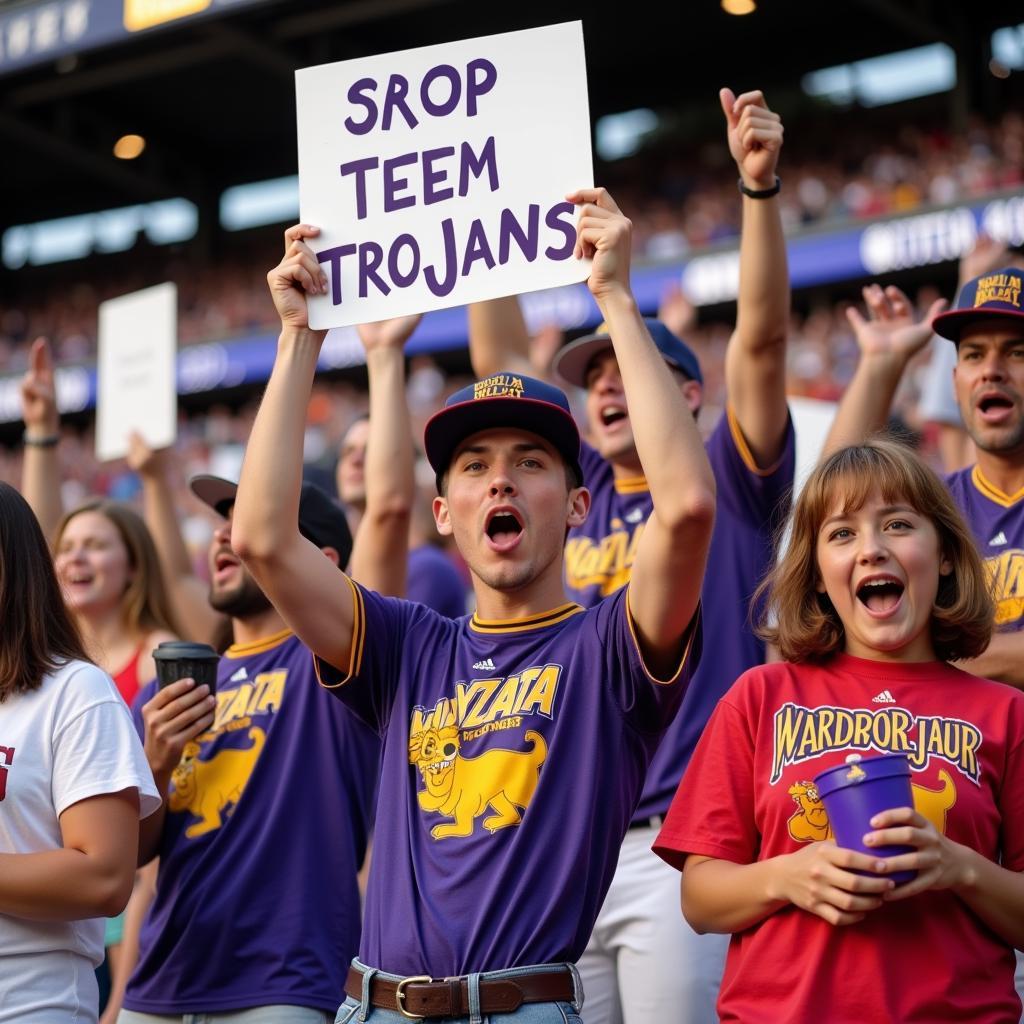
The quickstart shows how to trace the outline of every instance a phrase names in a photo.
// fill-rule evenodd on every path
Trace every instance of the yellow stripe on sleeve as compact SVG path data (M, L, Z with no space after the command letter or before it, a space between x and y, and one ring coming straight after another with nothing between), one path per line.
M760 477L768 477L775 473L781 461L781 456L770 468L762 469L758 466L740 426L732 405L727 403L726 410L727 421L733 441L746 468L752 473Z
M366 632L366 619L363 595L360 589L348 576L344 575L345 582L352 588L353 598L353 618L349 661L346 673L334 682L325 681L321 669L322 665L340 673L340 669L314 655L314 669L319 684L324 688L333 689L342 686L361 672Z
M702 607L699 603L687 628L687 634L686 643L677 668L669 679L658 679L649 670L636 632L636 628L630 605L630 593L627 587L625 606L625 612L631 637L645 673L654 684L663 686L670 685L676 681L686 665L692 646L702 612Z

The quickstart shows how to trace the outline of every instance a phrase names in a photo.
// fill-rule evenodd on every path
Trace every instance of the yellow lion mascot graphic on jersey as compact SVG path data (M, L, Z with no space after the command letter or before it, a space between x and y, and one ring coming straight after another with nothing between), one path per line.
M208 760L199 760L200 745L194 741L187 742L181 760L171 775L174 786L167 804L172 812L187 811L201 820L185 829L186 838L195 838L221 827L226 808L237 805L265 742L265 732L257 727L252 727L248 734L253 746L244 749L230 748L221 750Z
M522 821L520 809L526 810L532 800L547 753L547 745L542 735L534 730L527 731L524 738L533 745L529 751L517 751L501 748L491 749L473 758L461 756L459 727L451 725L440 728L428 728L411 735L409 741L409 762L417 767L427 788L418 794L419 806L425 811L434 811L454 819L453 823L439 824L432 829L432 838L465 837L473 834L475 819L489 807L495 812L482 820L483 827L492 833L502 828L517 825Z

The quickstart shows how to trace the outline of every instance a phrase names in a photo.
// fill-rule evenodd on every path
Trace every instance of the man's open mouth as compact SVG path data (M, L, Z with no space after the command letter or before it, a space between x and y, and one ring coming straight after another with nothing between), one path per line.
M857 589L856 596L870 611L880 614L890 611L899 603L905 588L903 584L894 578L877 578L863 582Z
M511 543L522 533L523 527L516 513L509 511L498 511L491 515L486 525L485 531L487 535L496 546L501 546Z
M613 405L607 405L601 410L600 414L601 422L607 426L625 419L628 415L626 410L623 406Z
M1009 410L1013 408L1013 401L1008 397L998 393L989 393L982 396L977 403L977 407L982 414L987 414L1004 410Z

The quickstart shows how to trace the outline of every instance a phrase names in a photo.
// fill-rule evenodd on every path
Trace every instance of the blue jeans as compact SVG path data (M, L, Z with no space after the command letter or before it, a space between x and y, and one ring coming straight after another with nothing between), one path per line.
M449 1020L453 1024L525 1024L582 1024L579 1014L583 1003L583 992L575 966L570 964L548 964L469 975L470 1016ZM479 980L514 979L517 975L548 971L557 972L567 969L572 973L575 998L572 1002L525 1003L512 1013L483 1015L479 1010ZM348 997L339 1009L334 1024L362 1024L368 1020L372 1024L409 1024L409 1019L399 1012L373 1007L369 1002L369 982L373 976L398 983L402 977L371 969L356 960L352 964L363 972L363 1000Z

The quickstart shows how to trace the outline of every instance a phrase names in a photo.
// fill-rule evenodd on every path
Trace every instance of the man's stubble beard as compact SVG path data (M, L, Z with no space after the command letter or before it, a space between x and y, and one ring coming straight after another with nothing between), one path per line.
M211 606L215 610L236 619L246 619L270 610L272 604L253 579L246 574L238 585L230 589L217 591L211 584L208 600Z

